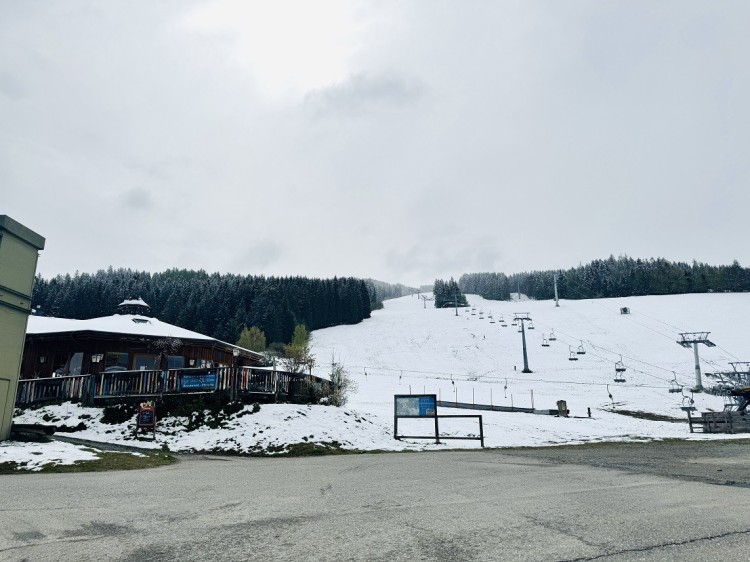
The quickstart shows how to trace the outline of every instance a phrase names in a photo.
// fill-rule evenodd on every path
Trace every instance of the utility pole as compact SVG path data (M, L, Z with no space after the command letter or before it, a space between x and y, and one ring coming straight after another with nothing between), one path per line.
M457 296L456 285L454 285L454 300L455 312L455 316L458 316L457 305Z
M528 365L527 348L525 334L525 326L524 321L532 321L528 313L514 313L514 319L521 322L522 343L523 351L524 369L521 371L524 373L532 373Z
M559 307L558 293L557 280L557 274L554 274L554 291L556 307Z

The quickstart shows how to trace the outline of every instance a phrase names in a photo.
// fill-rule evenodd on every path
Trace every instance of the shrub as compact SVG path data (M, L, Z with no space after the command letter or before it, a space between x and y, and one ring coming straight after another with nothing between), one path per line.
M138 406L134 404L119 404L106 407L103 410L101 422L107 424L120 424L128 421L138 412Z

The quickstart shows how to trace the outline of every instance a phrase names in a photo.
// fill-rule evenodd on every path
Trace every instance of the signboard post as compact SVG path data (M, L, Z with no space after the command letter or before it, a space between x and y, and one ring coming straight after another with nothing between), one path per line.
M437 396L433 394L425 394L421 395L394 395L394 439L400 439L401 437L416 438L432 438L429 436L398 436L398 422L399 418L433 418L435 434L434 437L436 444L440 444L437 410Z
M435 439L435 444L440 444L439 418L476 418L479 423L479 437L446 436L442 439L478 439L484 448L484 439L482 415L437 415L437 396L433 394L417 394L415 395L394 395L394 438L398 440L402 438L419 439ZM412 419L434 419L434 436L414 435L398 435L398 421L403 418Z
M136 422L136 436L140 430L141 431L151 429L153 433L153 438L155 439L156 420L155 407L153 401L140 403Z

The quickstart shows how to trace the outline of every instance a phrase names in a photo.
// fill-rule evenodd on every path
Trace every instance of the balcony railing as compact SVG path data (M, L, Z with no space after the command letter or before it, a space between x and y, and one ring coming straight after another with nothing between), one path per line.
M107 372L95 375L66 376L52 378L19 380L16 406L20 407L47 402L79 401L90 404L97 400L123 398L152 398L165 395L200 394L229 391L234 400L256 396L283 401L293 400L302 396L306 387L315 386L319 390L330 391L331 385L330 381L309 375L290 373L282 371L247 367L232 368L228 367L198 368Z

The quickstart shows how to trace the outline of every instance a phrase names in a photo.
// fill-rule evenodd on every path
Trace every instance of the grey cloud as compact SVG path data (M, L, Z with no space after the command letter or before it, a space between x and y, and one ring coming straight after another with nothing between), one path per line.
M6 73L0 73L0 95L4 96L12 100L16 101L23 98L25 94L25 91L21 84L11 75Z
M328 115L338 115L349 116L365 114L382 108L403 106L415 103L423 94L423 86L415 80L410 80L391 74L372 76L364 74L355 74L344 81L327 88L316 90L307 94L304 102L317 116Z
M132 188L120 195L120 201L127 207L138 210L143 210L151 208L154 204L150 191L143 188L137 187L136 188Z
M232 260L235 267L234 271L259 271L280 261L284 256L286 252L283 247L277 240L271 239L258 239L247 242L244 242L240 239L236 244L238 251L238 255Z

